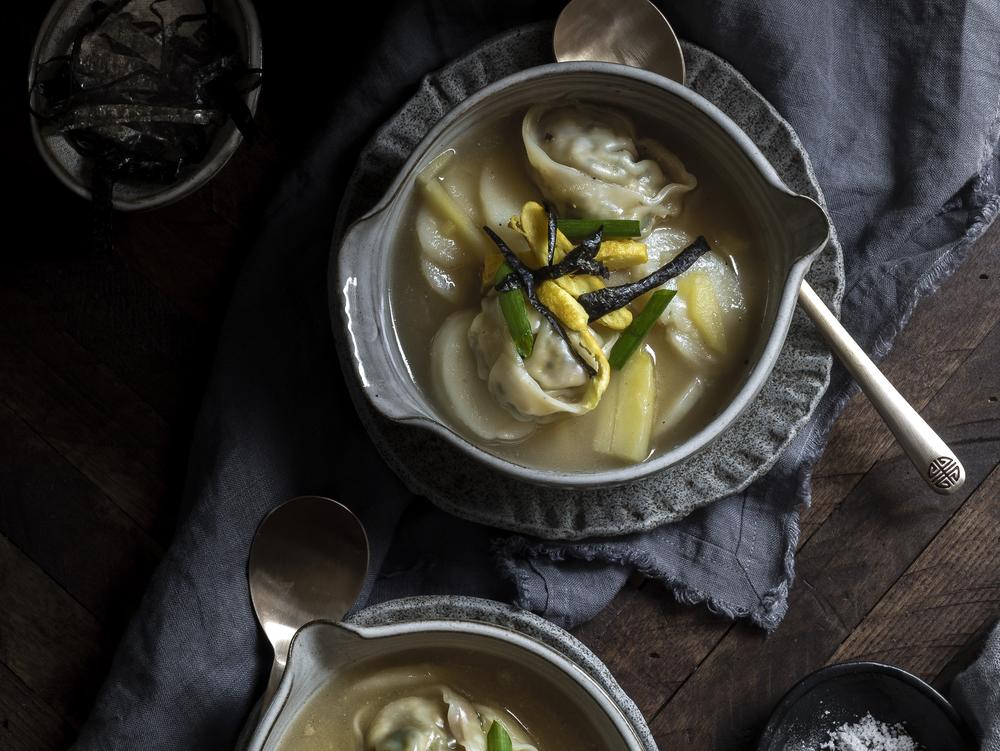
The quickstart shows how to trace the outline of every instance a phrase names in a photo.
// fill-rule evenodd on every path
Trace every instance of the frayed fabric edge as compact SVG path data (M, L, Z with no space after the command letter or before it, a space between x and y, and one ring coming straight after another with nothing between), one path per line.
M789 591L794 579L795 554L800 535L799 514L797 510L788 514L784 522L787 543L783 558L784 579L761 595L757 606L750 608L738 606L685 584L678 576L656 571L650 556L622 556L607 545L599 543L573 546L551 547L551 543L531 542L522 537L514 537L499 541L493 548L499 572L514 585L516 593L514 601L517 606L536 612L544 609L544 605L532 601L528 594L528 573L514 561L515 556L528 560L534 557L544 557L555 562L572 558L584 561L600 560L607 563L631 568L640 574L663 584L680 604L703 605L713 614L734 620L745 619L769 633L776 629L787 613ZM967 258L970 248L992 223L1000 210L1000 194L995 193L985 203L962 237L933 264L918 283L905 312L888 337L879 337L874 356L879 360L888 353L895 339L905 326L920 300L937 290ZM840 396L833 407L826 428L812 437L799 473L798 494L802 508L808 508L811 502L811 483L812 473L822 451L829 428L854 392L853 387Z

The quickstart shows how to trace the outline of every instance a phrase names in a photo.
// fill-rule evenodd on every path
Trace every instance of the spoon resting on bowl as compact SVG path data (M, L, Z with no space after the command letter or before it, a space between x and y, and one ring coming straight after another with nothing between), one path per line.
M665 17L649 0L571 0L559 16L553 38L555 57L559 62L580 61L608 62L642 68L669 78L684 86L685 68L679 40ZM807 282L803 280L797 300L828 344L848 370L880 415L926 483L937 493L947 495L958 491L964 483L966 475L963 466L954 453L881 372Z
M255 613L274 651L274 660L267 687L260 703L261 711L266 710L285 670L291 639L300 628L310 622L322 619L338 621L350 610L362 589L368 569L369 549L365 530L355 515L339 502L318 496L302 496L287 501L270 512L259 525L252 543L248 564L249 587Z

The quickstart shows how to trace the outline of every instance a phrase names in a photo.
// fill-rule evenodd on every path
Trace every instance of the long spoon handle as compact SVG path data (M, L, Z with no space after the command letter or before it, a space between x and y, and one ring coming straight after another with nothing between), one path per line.
M964 467L953 452L889 381L835 317L807 282L803 281L799 293L799 302L833 350L855 379L928 485L937 493L945 495L953 493L962 487L966 476Z

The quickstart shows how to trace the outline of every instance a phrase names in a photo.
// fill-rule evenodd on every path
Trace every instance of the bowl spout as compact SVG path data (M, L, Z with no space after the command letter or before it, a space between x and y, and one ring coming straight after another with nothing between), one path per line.
M788 262L792 264L804 258L814 255L823 249L830 238L831 230L830 220L822 207L814 199L801 195L781 192L776 209L787 238L786 248L789 255Z

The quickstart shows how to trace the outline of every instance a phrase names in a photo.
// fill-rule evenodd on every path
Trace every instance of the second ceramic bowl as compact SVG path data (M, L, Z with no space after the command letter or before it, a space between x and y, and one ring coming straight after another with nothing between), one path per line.
M287 670L270 706L266 708L247 746L250 751L277 751L290 741L310 702L323 687L347 671L356 671L360 665L420 650L459 650L495 662L499 666L509 662L547 686L589 719L602 747L616 751L655 751L655 746L634 705L624 695L607 673L602 681L592 672L608 673L594 656L565 632L552 635L558 629L536 617L496 603L471 598L437 598L396 600L361 612L363 625L357 623L337 624L319 621L306 626L293 638ZM566 645L589 666L582 666L559 648ZM533 630L534 620L541 623Z

